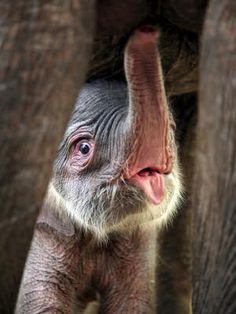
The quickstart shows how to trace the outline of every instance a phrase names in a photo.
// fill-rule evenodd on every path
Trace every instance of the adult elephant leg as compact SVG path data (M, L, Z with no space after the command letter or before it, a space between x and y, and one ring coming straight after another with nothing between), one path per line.
M236 201L235 197L236 185L236 107L235 103L236 93L236 2L232 0L212 0L207 13L202 42L200 73L199 113L198 117L195 169L192 185L193 189L193 203L194 207L193 226L193 312L199 314L210 313L227 314L236 312L236 245Z
M40 1L28 1L20 0L15 2L4 0L0 3L1 21L0 31L1 35L0 57L1 61L0 84L1 111L0 118L0 216L0 249L1 253L0 262L0 313L11 312L14 303L26 253L28 248L36 212L40 205L45 192L50 175L52 162L57 148L81 85L84 80L89 53L92 40L94 0L63 1L54 0Z

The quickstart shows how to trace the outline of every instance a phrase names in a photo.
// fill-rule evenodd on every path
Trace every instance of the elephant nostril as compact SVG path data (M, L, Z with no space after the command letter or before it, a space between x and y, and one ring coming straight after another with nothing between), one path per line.
M152 33L156 31L157 30L153 27L155 26L149 25L144 25L140 27L140 31L144 33Z

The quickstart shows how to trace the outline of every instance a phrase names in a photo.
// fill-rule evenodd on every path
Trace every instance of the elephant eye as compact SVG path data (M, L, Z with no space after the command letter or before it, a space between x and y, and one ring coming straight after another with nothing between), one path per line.
M79 151L82 153L80 154L87 155L90 151L90 144L85 142L81 143L79 145Z
M70 164L76 171L77 172L86 168L90 163L92 159L94 151L94 143L93 139L87 139L89 138L85 139L81 139L77 140L72 144L70 158Z
M86 139L81 139L83 140L78 140L74 145L74 155L78 156L77 157L82 159L85 160L92 154L94 144L92 140Z

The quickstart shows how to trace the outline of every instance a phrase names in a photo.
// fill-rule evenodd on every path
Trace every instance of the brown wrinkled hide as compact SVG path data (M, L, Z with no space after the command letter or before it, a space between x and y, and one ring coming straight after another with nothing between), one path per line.
M155 249L155 231L151 229L145 232L138 230L131 235L122 235L112 234L107 244L97 244L91 235L86 235L75 229L73 235L67 236L70 222L64 221L64 227L57 215L46 215L37 224L25 271L18 304L16 309L16 313L32 314L47 311L53 313L58 311L65 314L74 313L72 310L83 311L89 301L97 300L99 293L100 303L99 313L153 313L154 309L152 300L154 284L154 262L150 258L151 254ZM51 228L50 225L57 223L56 229ZM44 211L50 210L45 206Z

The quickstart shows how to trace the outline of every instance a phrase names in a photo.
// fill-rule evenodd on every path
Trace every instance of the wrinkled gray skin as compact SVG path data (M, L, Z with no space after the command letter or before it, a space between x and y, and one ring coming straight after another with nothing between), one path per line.
M157 37L156 31L148 28L135 33L129 42L126 51L126 72L128 87L124 82L108 81L99 81L87 84L81 92L54 165L53 176L43 208L37 222L33 240L26 265L16 308L16 313L82 313L89 301L99 300L98 313L155 313L154 290L156 223L167 222L178 202L180 193L180 183L177 160L176 148L173 142L172 120L167 106L160 65L156 60L159 56L156 46ZM158 176L165 184L165 195L160 197L160 203L154 205L147 196L142 188L133 181L130 173L140 173L140 164L144 169L153 167L160 172ZM81 154L81 144L89 145L89 153ZM154 109L158 108L160 115L155 118ZM148 171L149 178L156 175ZM156 165L151 163L157 159ZM143 139L144 133L147 139Z
M70 216L85 228L96 233L98 237L103 236L106 229L115 225L124 217L129 213L135 213L144 207L145 197L140 189L132 185L120 184L124 163L128 156L132 141L130 131L127 127L128 103L127 87L125 83L113 81L98 81L87 85L82 91L72 119L59 152L59 156L55 162L53 184L57 191L68 204L71 209ZM79 130L84 138L88 143L91 137L94 139L96 152L89 168L81 171L79 177L76 170L74 173L69 169L66 175L63 175L64 167L67 162L68 144L73 136L79 135ZM112 181L112 185L107 183Z

